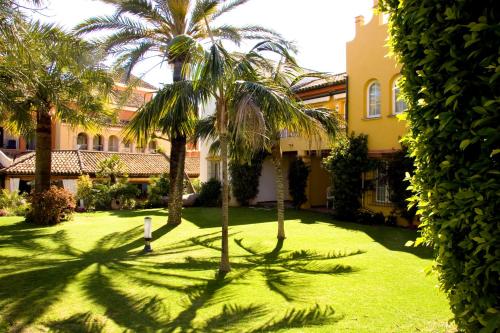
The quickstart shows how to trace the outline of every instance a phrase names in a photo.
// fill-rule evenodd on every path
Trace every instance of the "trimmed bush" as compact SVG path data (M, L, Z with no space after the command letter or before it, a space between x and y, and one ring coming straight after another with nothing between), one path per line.
M297 158L291 162L289 169L288 177L289 187L289 192L292 198L292 205L297 209L299 209L301 205L307 201L307 197L305 191L307 184L307 180L310 172L310 168L304 162L301 158Z
M212 207L221 206L222 203L221 188L222 187L221 182L215 179L210 179L210 180L202 184L200 192L198 197L196 201L196 205L201 206Z
M231 182L232 192L238 202L242 206L248 206L250 200L256 197L259 191L259 180L261 175L263 159L262 154L252 159L251 163L239 163L233 160L230 164L229 169L231 177Z
M150 186L148 186L148 206L153 208L164 207L167 203L165 197L167 197L169 193L170 183L169 174L165 173L158 178L154 178L150 179Z
M382 4L389 14L391 44L402 65L403 82L402 89L409 106L407 117L410 130L406 138L411 154L415 157L416 173L411 179L415 201L418 205L423 237L417 243L423 242L434 247L441 288L447 293L459 331L484 333L500 331L500 117L500 64L499 60L500 40L499 34L500 4L499 0L462 0L446 1L424 0L383 0Z
M68 190L54 186L53 185L50 189L41 193L34 193L29 197L32 207L28 212L26 216L26 222L31 223L47 225L55 225L63 221L69 220L75 208L75 201L72 194ZM34 214L33 207L37 207L38 216Z
M332 179L332 193L334 197L335 217L346 220L354 220L358 209L361 207L362 185L361 177L363 172L367 172L374 167L374 162L368 159L368 155L367 136L362 134L358 135L352 134L345 138L340 138L332 149L331 154L324 160L324 167L330 172Z

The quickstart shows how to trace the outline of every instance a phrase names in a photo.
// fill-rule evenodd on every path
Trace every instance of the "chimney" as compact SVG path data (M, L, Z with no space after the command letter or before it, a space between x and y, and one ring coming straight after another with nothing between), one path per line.
M360 27L364 25L364 16L360 15L355 17L356 33Z

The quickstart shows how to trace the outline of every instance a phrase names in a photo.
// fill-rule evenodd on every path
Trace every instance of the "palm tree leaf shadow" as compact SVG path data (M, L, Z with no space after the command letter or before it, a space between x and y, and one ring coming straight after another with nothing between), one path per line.
M273 250L266 252L262 250L263 246L249 246L244 244L242 239L234 239L235 243L249 255L243 256L243 260L247 263L247 270L256 270L263 276L266 285L268 289L279 295L289 302L303 300L308 294L304 292L307 288L308 282L308 274L341 274L355 272L357 269L349 265L337 264L332 262L333 260L361 254L365 252L361 250L351 251L336 251L324 254L309 250L301 250L290 252L286 251L282 251L283 245L283 240L278 240Z
M248 331L252 333L263 332L272 332L284 329L297 328L302 328L306 326L317 326L337 322L344 318L341 316L335 316L335 310L330 306L321 307L321 306L317 304L311 308L299 309L293 308L286 311L284 315L277 319L272 319L260 326Z
M234 304L224 304L221 312L218 314L204 321L203 326L192 331L195 333L222 333L241 328L241 324L251 322L257 320L266 313L266 307L263 305L258 305L252 304L245 306Z
M105 315L121 326L126 327L131 330L144 332L157 331L170 321L170 317L169 313L161 299L155 296L145 296L138 299L131 294L122 292L114 286L110 278L103 272L101 267L97 266L95 272L90 274L89 277L82 282L82 288L90 299L105 307L106 311Z
M103 332L106 322L95 316L90 312L86 312L84 313L79 313L62 320L54 321L47 324L47 325L51 332L58 333L99 333Z

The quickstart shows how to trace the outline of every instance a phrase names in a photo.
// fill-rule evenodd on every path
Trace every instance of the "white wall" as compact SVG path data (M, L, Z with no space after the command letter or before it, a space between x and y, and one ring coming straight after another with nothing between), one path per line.
M253 201L252 199L252 204L261 202L276 201L275 169L271 159L272 158L268 157L264 160L263 164L261 176L259 180L259 193ZM285 200L290 200L288 189L288 172L290 161L290 157L286 156L283 156L282 161L283 181L284 179Z

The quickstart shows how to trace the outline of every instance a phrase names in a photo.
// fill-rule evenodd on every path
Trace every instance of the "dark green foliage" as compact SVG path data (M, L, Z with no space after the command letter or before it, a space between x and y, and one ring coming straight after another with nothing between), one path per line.
M155 178L150 180L150 186L148 186L148 198L149 206L154 208L161 207L165 207L166 201L164 198L168 196L170 187L170 181L169 174L165 173L159 178Z
M310 167L305 164L301 158L297 158L290 164L288 176L289 188L289 192L292 198L292 203L295 208L300 208L301 205L307 201L307 197L305 191L307 185L307 181L310 171Z
M422 223L423 241L434 246L441 287L447 292L458 329L467 332L498 332L500 328L500 213L500 75L499 71L500 37L500 2L496 0L464 0L446 1L424 0L384 0L383 5L390 14L391 43L402 64L403 88L409 105L408 120L410 131L406 138L411 153L415 159L416 171L411 180Z
M206 182L202 184L200 192L196 202L197 205L202 206L211 207L220 206L222 201L221 192L221 182L213 178Z
M250 163L242 162L244 163L239 163L236 161L231 162L229 168L231 179L232 192L241 206L249 206L249 201L257 195L259 191L259 180L261 175L263 159L263 156L260 154L253 158Z
M363 208L357 210L354 215L354 221L358 223L371 225L375 225L379 224L380 225L385 223L385 219L383 213L379 212L375 212L369 209L363 209Z
M71 193L65 189L52 186L49 190L39 193L32 193L29 198L32 208L27 212L25 220L29 223L52 225L54 225L70 219L75 207L75 201Z
M361 177L363 173L373 168L373 162L368 159L368 155L367 136L362 134L356 135L353 133L347 137L338 140L337 144L333 147L329 157L324 160L324 167L331 172L332 180L332 192L334 199L335 215L339 218L346 220L353 220L358 210L361 206L362 184Z
M408 154L407 148L395 154L392 159L388 161L387 174L387 181L389 186L390 196L390 201L396 206L394 213L406 219L410 225L413 223L416 211L416 206L409 207L408 199L410 199L412 195L412 191L408 188L410 184L408 180L405 180L407 175L411 177L414 173L414 161Z

